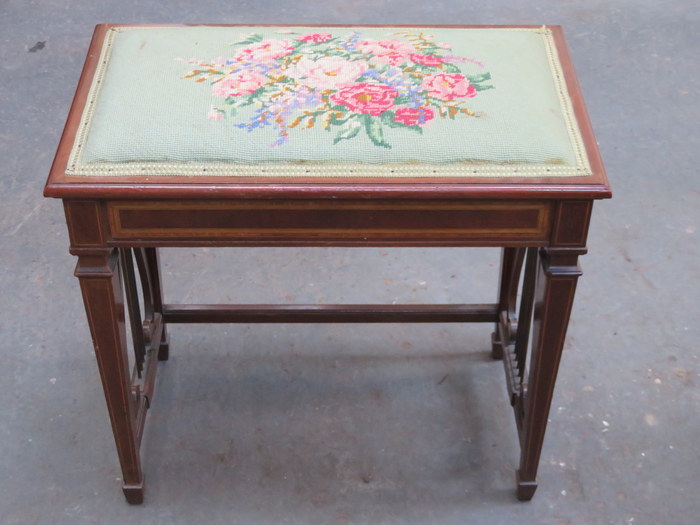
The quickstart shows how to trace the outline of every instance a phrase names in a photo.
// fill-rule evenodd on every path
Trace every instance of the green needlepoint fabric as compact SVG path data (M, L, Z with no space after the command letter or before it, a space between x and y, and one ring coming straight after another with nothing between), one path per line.
M591 174L550 32L544 29L361 28L275 27L196 27L117 27L108 32L67 170L68 174L85 175L340 177L534 177L565 177Z

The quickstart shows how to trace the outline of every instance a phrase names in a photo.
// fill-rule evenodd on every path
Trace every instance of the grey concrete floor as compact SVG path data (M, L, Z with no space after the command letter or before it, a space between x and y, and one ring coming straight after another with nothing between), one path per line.
M531 523L536 524L696 524L700 513L699 327L697 318L700 218L700 111L699 8L696 0L654 2L641 0L433 2L400 1L188 2L1 1L0 6L0 303L0 523L9 525L94 523L321 524ZM172 358L161 367L143 450L148 492L144 506L128 507L121 494L117 459L77 286L60 203L40 196L94 25L100 22L185 22L234 23L558 23L564 26L616 197L597 206L554 402L539 475L540 487L532 503L517 503L512 493L518 447L500 365L488 359L489 326L316 325L178 326L172 329ZM492 250L364 249L165 250L167 300L303 302L364 301L452 302L493 300L498 254ZM226 282L213 284L212 275L224 272Z

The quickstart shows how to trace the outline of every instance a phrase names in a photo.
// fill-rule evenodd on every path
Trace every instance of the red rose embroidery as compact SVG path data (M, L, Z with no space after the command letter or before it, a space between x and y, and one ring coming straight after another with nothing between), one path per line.
M394 106L394 99L398 96L398 92L389 86L362 82L358 83L346 84L330 97L333 102L347 106L350 110L368 114L376 117Z
M409 54L410 60L414 62L422 65L431 66L437 66L444 63L444 59L440 57L435 55L413 54Z
M427 107L414 108L408 107L402 107L397 109L393 120L409 126L414 125L423 125L434 118L434 112L431 108Z
M332 38L332 34L326 33L310 33L299 37L299 40L303 42L322 43L327 41Z

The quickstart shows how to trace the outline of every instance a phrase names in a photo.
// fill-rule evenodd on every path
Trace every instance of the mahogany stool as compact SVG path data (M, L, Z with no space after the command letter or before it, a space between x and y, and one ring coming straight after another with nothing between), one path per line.
M587 236L593 201L612 196L560 26L443 26L433 27L375 26L156 26L100 25L96 28L44 195L63 199L72 255L78 256L77 270L123 475L123 490L129 503L141 503L144 489L139 450L147 412L152 400L157 361L168 359L168 323L471 322L495 323L491 352L504 363L507 387L520 436L521 456L517 477L517 498L529 501L537 488L536 475L554 386ZM381 246L502 247L500 287L494 304L411 305L164 305L157 248L203 246ZM134 345L134 370L130 369L125 323L127 311Z

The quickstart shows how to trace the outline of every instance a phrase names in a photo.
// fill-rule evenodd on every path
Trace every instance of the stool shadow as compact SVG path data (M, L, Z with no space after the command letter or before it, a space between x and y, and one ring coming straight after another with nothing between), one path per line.
M150 497L181 504L206 497L207 501L242 508L276 505L287 510L306 507L353 513L357 506L366 509L401 508L408 512L450 506L477 505L513 501L512 484L517 444L503 386L501 365L492 361L488 352L414 351L409 355L370 348L364 353L343 354L333 350L322 354L281 353L213 355L204 348L190 348L187 356L175 355L161 369L143 445L143 462Z

